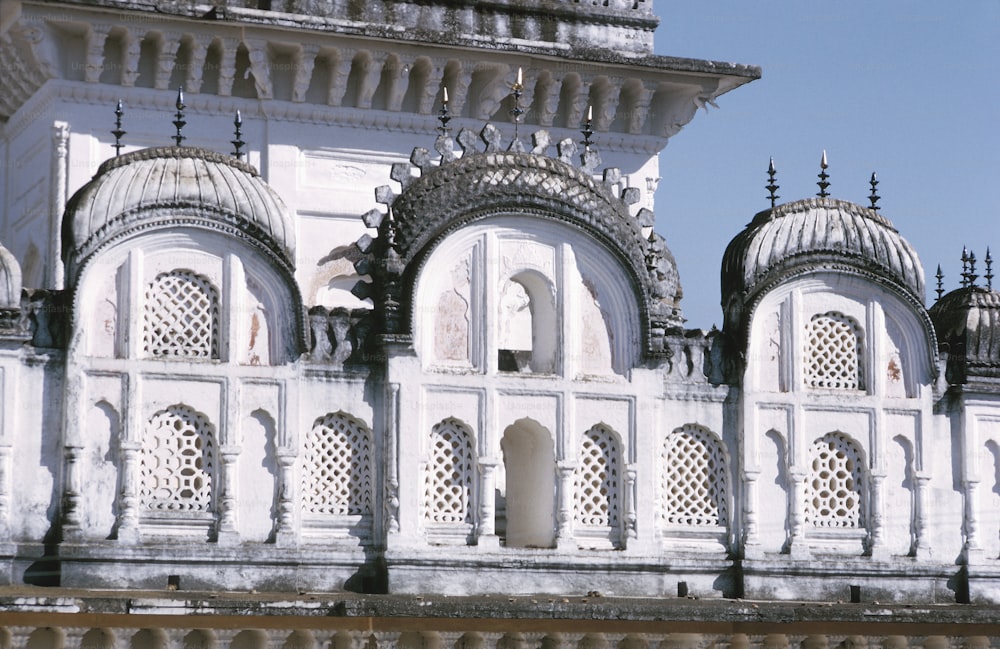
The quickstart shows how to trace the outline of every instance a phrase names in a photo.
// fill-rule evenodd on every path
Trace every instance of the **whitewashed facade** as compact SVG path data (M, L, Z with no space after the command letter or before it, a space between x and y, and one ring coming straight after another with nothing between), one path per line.
M754 67L652 56L654 18L645 1L597 8L570 2L553 10L374 3L361 15L348 3L276 6L170 4L155 12L136 3L6 2L0 15L2 200L0 280L0 576L5 583L97 588L387 592L418 595L559 594L839 599L853 586L884 602L1000 602L1000 294L973 276L927 309L923 267L910 245L878 211L822 196L767 209L734 238L722 262L724 330L685 329L679 274L666 242L652 230L657 153L701 105L760 75ZM244 156L230 154L234 111L243 113ZM124 105L120 155L113 149L114 105ZM451 122L438 123L446 88ZM186 89L183 116L175 105L179 85ZM522 96L510 94L521 69ZM516 128L508 111L525 109Z

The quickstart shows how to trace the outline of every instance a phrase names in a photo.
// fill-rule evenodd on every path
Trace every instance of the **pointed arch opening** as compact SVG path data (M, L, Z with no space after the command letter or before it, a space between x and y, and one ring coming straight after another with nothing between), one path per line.
M506 517L505 542L507 547L525 547L548 548L554 547L556 538L555 497L555 456L552 436L548 430L530 418L522 418L506 428L501 441L506 480Z

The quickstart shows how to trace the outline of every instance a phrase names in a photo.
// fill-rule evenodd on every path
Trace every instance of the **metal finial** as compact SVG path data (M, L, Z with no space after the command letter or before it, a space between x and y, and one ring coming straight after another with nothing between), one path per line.
M583 143L585 150L588 150L593 143L591 137L594 132L592 127L593 115L593 106L589 104L588 109L587 118L585 122L584 127L581 132L584 137Z
M120 155L120 152L123 147L121 143L121 138L127 133L122 128L123 105L121 100L119 98L115 111L116 119L115 130L111 131L111 133L115 138L115 143L113 146L116 152L116 157Z
M769 183L765 187L769 192L769 199L773 209L776 204L776 200L781 197L775 194L776 191L780 186L776 184L776 170L773 159L773 157L769 159L768 176Z
M870 203L870 207L873 211L877 211L881 208L876 205L881 197L877 193L877 185L879 184L876 173L872 172L870 180L871 192L869 197Z
M961 255L962 267L962 274L961 272L962 280L961 285L963 289L969 285L968 277L969 271L968 267L969 257L968 251L966 246L963 246L962 257Z
M820 164L822 173L818 174L819 180L818 184L820 191L816 196L823 197L828 197L829 194L826 190L830 184L827 180L830 176L825 172L828 167L826 151L824 149Z
M238 160L240 160L244 154L240 149L247 143L242 140L242 119L240 110L236 110L234 121L235 133L235 139L231 142L234 147L233 155Z
M986 251L986 255L984 259L986 268L985 278L987 282L987 289L992 290L992 279L994 276L992 272L992 259L989 247L987 247Z
M937 292L937 300L940 300L944 292L943 285L943 281L944 275L941 268L940 264L938 264L937 269L935 276L937 281L936 294Z
M513 148L518 141L519 135L519 122L521 117L525 111L520 105L520 100L523 93L523 69L519 67L518 69L516 82L511 86L514 99L514 106L508 113L513 117L514 125L514 138L511 147Z
M974 252L970 251L968 260L969 264L968 279L968 283L969 287L976 287L976 280L978 276L975 271L975 267L976 259Z
M449 112L449 99L447 87L443 87L443 95L441 108L439 112L438 119L442 125L437 128L440 134L445 136L449 135L450 131L448 127L448 123L452 118Z
M176 129L176 134L174 137L176 146L181 146L182 141L186 139L181 133L182 128L186 125L186 121L184 121L183 111L185 108L183 93L183 88L179 86L176 102L176 106L177 112L175 116L176 118L173 122Z

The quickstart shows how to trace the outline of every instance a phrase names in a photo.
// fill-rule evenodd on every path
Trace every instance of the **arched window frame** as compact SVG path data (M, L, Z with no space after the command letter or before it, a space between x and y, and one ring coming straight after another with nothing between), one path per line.
M142 432L139 465L138 495L140 523L154 526L159 522L172 526L170 531L181 533L189 530L183 526L172 525L178 521L189 521L200 529L215 521L219 464L217 431L207 416L184 404L174 404L155 412L146 422Z
M584 432L578 446L578 463L574 473L574 532L580 546L597 549L616 549L622 546L622 524L624 516L624 470L620 437L608 425L598 423Z
M370 541L375 504L374 437L365 422L341 411L318 417L305 436L303 443L300 494L303 537L354 536Z
M210 279L194 271L182 268L176 268L172 270L158 273L145 287L142 310L143 315L141 355L145 358L187 360L218 360L220 356L220 342L221 334L219 290Z
M423 484L421 504L423 525L428 538L446 542L470 542L478 511L478 461L474 436L470 428L459 419L447 418L433 426L426 439L426 458L423 462Z
M659 516L661 526L672 535L711 538L724 541L731 524L731 507L729 459L722 441L707 428L694 424L686 424L668 433L664 438L661 450L661 468L659 484L661 506Z
M857 320L838 311L813 314L808 323L804 341L803 374L806 387L810 389L863 391L866 387L865 376L865 335Z
M854 438L840 431L832 431L816 439L808 448L807 473L803 495L803 519L807 536L832 542L831 549L853 551L858 547L852 544L848 546L838 545L842 540L855 539L866 540L869 532L870 516L870 485L869 472L862 447Z

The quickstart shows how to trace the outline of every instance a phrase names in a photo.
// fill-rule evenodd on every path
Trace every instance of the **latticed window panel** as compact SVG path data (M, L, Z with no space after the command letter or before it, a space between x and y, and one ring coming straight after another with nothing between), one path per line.
M472 523L472 497L476 462L471 431L458 420L446 419L433 427L429 437L429 456L426 468L424 498L424 516L427 521L435 523Z
M584 433L579 455L579 461L575 476L575 523L584 527L618 527L620 518L620 484L621 480L619 450L616 436L611 430L602 425L596 425Z
M829 433L813 443L809 450L811 473L806 483L805 496L805 520L816 527L831 528L859 528L864 526L864 479L862 455L855 442L849 437L841 433Z
M146 356L175 358L219 358L219 324L220 320L218 292L207 278L184 269L159 274L147 287L145 297L143 336L143 351Z
M343 413L333 413L318 419L306 436L302 480L303 510L306 515L321 516L371 515L372 511L373 478L371 433L363 423Z
M699 426L688 425L675 430L665 437L661 461L664 468L661 479L662 519L665 524L696 526L728 526L728 477L726 460L720 441L709 431Z
M826 312L828 313L815 315L808 324L805 355L805 381L807 386L815 388L856 389L863 388L860 371L861 365L861 330L855 320L838 312Z
M155 413L147 423L144 434L140 462L140 503L144 509L159 511L183 511L212 512L212 490L216 465L215 433L213 427L205 417L185 405L174 405Z

